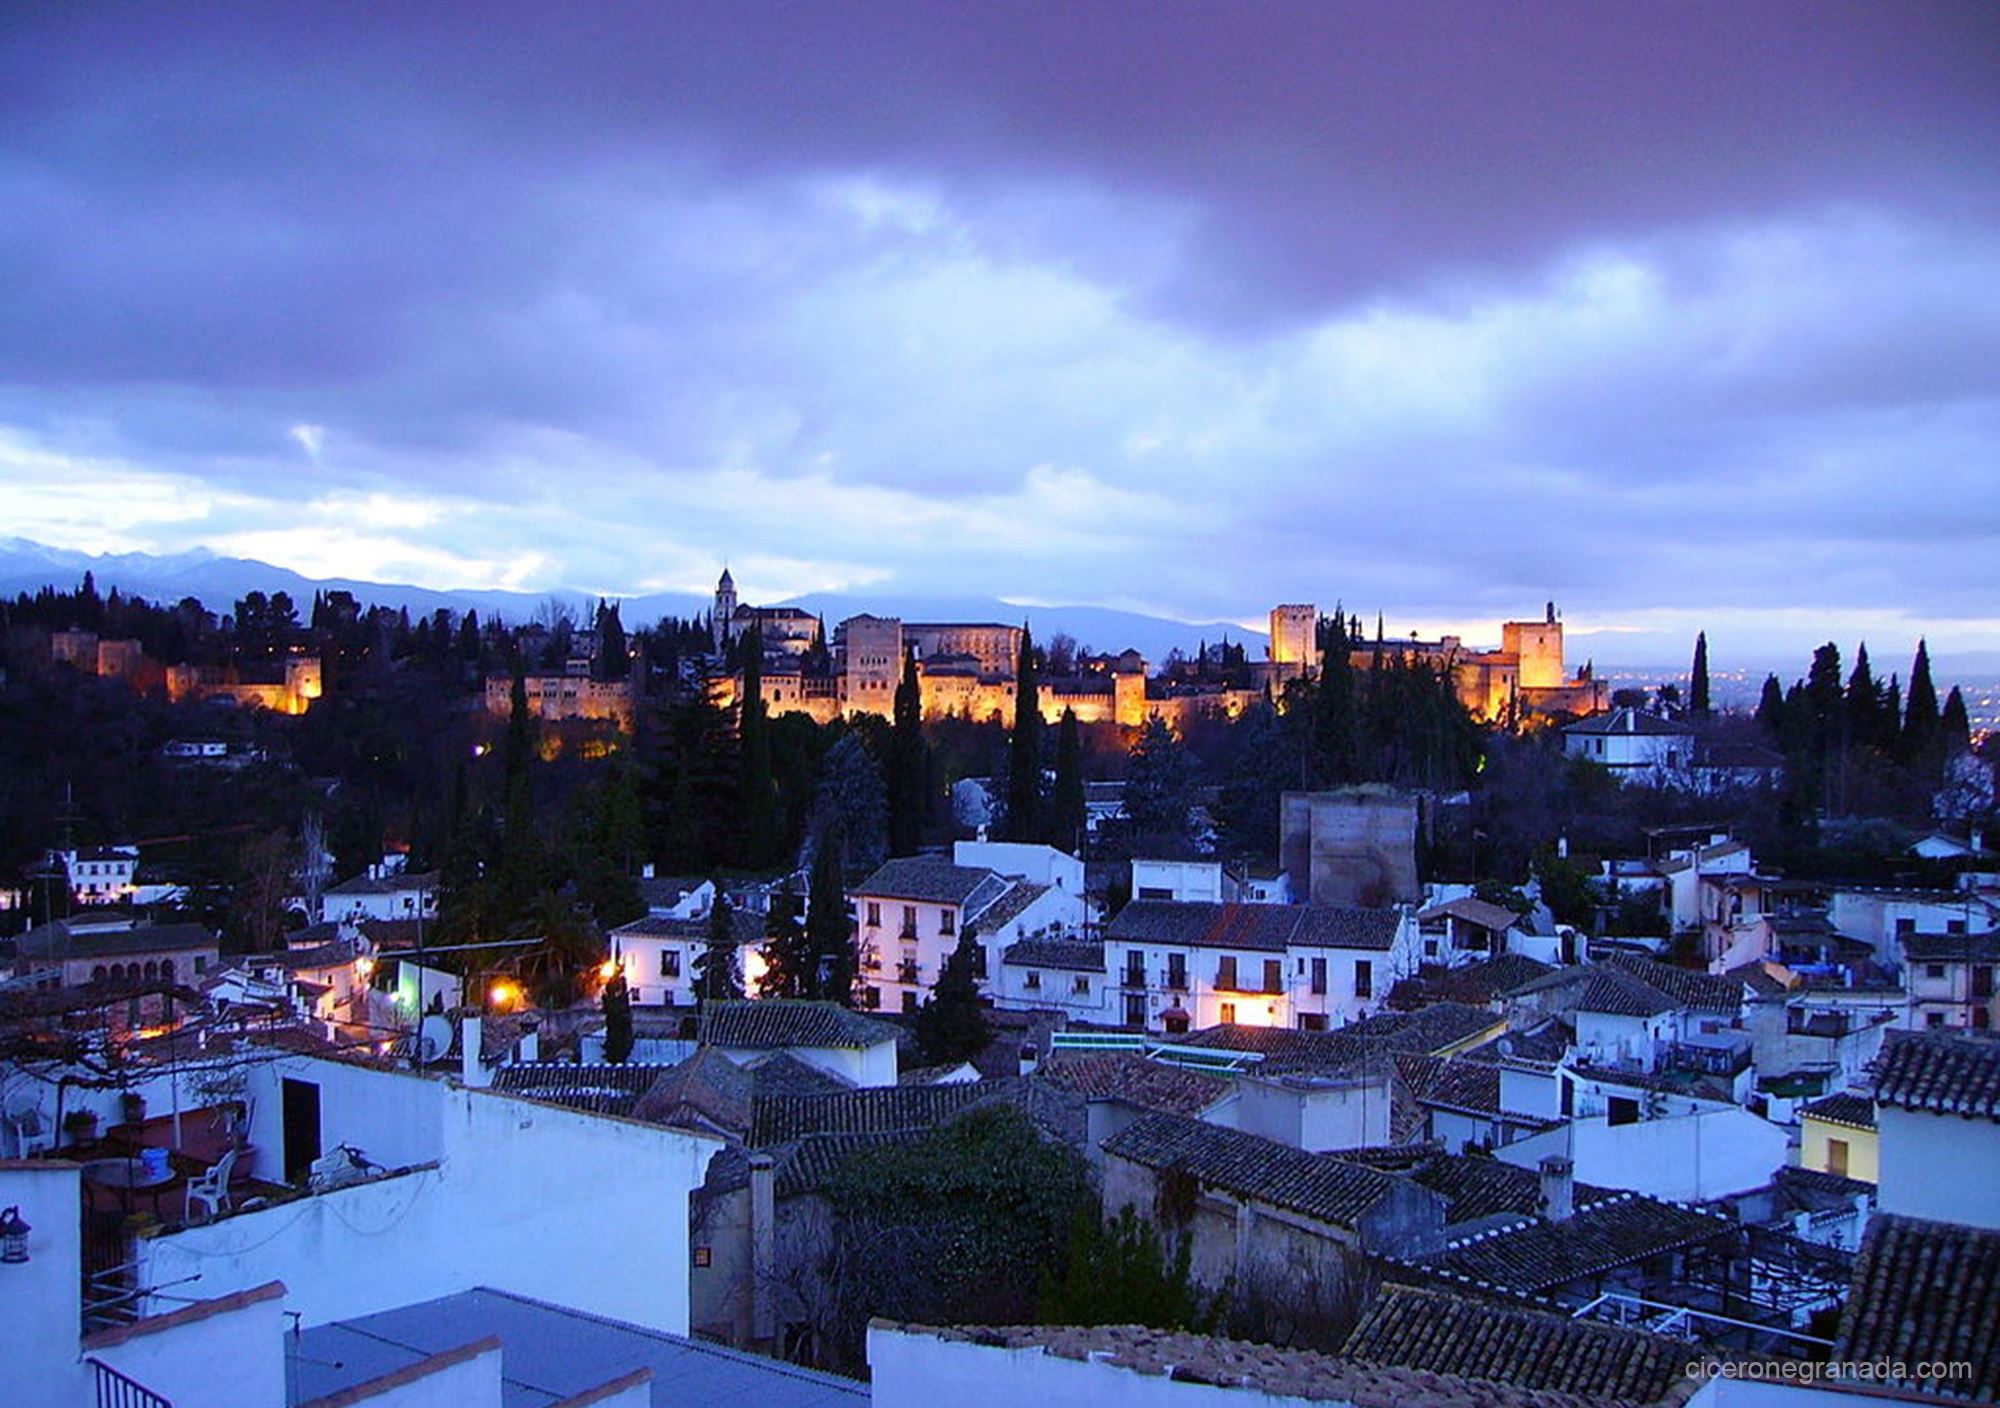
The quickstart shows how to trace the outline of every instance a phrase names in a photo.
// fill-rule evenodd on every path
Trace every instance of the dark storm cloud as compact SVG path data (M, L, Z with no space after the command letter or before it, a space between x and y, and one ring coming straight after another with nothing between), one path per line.
M2000 19L1988 6L727 5L10 8L0 33L0 476L26 529L87 543L93 526L26 483L55 463L121 484L156 474L182 516L101 528L101 542L339 552L468 580L694 585L722 553L769 564L762 592L875 581L1246 615L1307 589L1444 617L1510 614L1556 591L1609 617L1660 606L1884 608L1991 622L1999 401Z

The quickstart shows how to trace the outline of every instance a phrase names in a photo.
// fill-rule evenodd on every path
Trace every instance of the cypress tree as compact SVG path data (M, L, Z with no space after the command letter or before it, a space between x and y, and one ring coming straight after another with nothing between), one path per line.
M816 977L814 956L799 914L798 899L788 882L780 896L774 901L767 920L765 944L762 951L766 969L757 983L761 997L804 998L812 996Z
M631 1055L635 1037L629 990L621 964L606 982L601 995L601 1006L605 1019L604 1057L609 1064L623 1064Z
M806 946L810 959L804 995L852 1006L858 970L852 924L847 907L842 864L843 841L837 826L829 826L820 833L812 865L805 926Z
M1353 673L1347 651L1339 650L1326 653L1313 694L1312 732L1316 782L1319 786L1336 787L1358 780L1357 718Z
M705 948L694 964L695 990L698 1002L705 1006L711 1002L740 999L744 996L732 910L719 882L716 886L716 899L711 907Z
M1080 852L1087 821L1087 792L1084 775L1080 726L1073 710L1065 708L1060 720L1057 742L1055 780L1049 809L1048 844L1071 853Z
M1755 715L1756 722L1763 727L1772 741L1781 745L1785 731L1785 713L1786 703L1784 690L1777 676L1770 673L1764 683Z
M779 814L765 707L761 697L762 644L760 627L753 625L742 635L742 696L739 708L740 769L743 860L754 868L773 862L779 849Z
M1942 711L1940 722L1940 741L1947 757L1957 757L1970 749L1971 743L1968 711L1959 688L1955 685L1950 691Z
M1706 719L1711 711L1711 698L1707 648L1705 632L1699 632L1695 644L1691 675L1689 701L1690 712L1698 719Z
M1931 754L1938 734L1939 708L1925 640L1920 639L1916 651L1907 698L1901 740L1901 751L1906 762L1919 765Z
M926 1064L948 1064L972 1060L992 1041L992 1031L979 995L973 938L963 935L947 960L932 993L918 1010L914 1033Z
M1016 667L1016 704L1010 744L1009 781L1007 796L1006 832L1008 840L1033 843L1041 840L1042 786L1041 737L1043 722L1039 706L1039 682L1030 630L1024 621Z
M1849 740L1855 745L1876 746L1883 740L1883 689L1873 676L1866 645L1863 641L1858 648L1854 667L1849 676L1845 701Z
M906 650L902 678L895 693L888 788L889 816L889 855L899 857L916 855L921 845L925 816L927 763L922 728L921 697L914 650Z

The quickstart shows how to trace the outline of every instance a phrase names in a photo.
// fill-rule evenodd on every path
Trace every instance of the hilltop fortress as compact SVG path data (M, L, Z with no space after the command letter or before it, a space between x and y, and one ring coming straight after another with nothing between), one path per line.
M741 605L726 569L717 586L711 629L720 652L755 628L761 638L761 696L772 714L799 712L825 722L846 714L891 715L906 655L914 656L924 716L1013 717L1022 627L988 622L910 622L862 613L839 623L828 641L817 617L796 608ZM1204 660L1156 676L1140 653L1076 654L1038 682L1039 711L1053 723L1068 709L1082 722L1138 726L1155 714L1173 725L1204 714L1232 717L1293 679L1317 677L1322 665L1320 617L1315 605L1293 603L1272 608L1267 659L1231 664L1224 646L1212 672ZM1351 646L1351 664L1367 670L1377 655L1448 671L1467 710L1484 721L1513 724L1539 714L1589 715L1606 708L1607 689L1586 666L1573 677L1566 672L1562 625L1551 602L1542 620L1504 622L1500 649L1471 649L1459 637L1385 639ZM740 669L716 680L717 702L733 705L743 689Z

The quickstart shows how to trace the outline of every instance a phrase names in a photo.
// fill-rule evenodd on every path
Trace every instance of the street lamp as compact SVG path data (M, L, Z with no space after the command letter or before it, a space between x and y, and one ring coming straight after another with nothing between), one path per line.
M22 1217L17 1204L0 1211L0 1264L23 1264L29 1260L27 1239L32 1227Z

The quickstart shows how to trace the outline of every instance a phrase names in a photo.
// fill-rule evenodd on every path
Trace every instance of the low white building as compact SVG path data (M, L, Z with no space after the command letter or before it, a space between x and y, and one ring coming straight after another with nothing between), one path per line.
M973 945L975 975L991 990L996 985L1003 950L1024 938L1074 933L1086 918L1080 875L1059 862L1071 859L1045 847L1019 848L1042 853L1047 873L1076 887L1071 889L932 858L903 858L887 861L852 892L856 918L863 1005L913 1013L936 983L947 960L962 940Z
M1110 996L1105 970L1104 946L1101 941L1078 938L1054 937L1021 939L1003 949L997 984L991 991L996 1006L1013 1010L1060 1012L1078 1021L1095 1022L1104 1020Z
M1183 1031L1226 1023L1326 1031L1376 1012L1396 981L1417 971L1417 928L1409 908L1365 909L1318 905L1284 906L1181 903L1134 899L1105 928L1106 979L1119 991L1110 1015L1122 1025L1153 1031Z
M2000 925L2000 908L1991 897L1974 891L1885 887L1851 887L1833 892L1827 917L1839 934L1868 944L1877 962L1891 968L1901 963L1903 940L1918 934L1954 936L1980 933Z
M1563 745L1566 756L1585 759L1604 767L1623 784L1654 786L1688 786L1693 768L1694 734L1689 728L1635 708L1623 707L1576 722L1563 729Z
M898 1078L897 1027L829 1002L759 999L708 1004L698 1026L699 1040L740 1065L750 1065L777 1051L786 1052L812 1068L824 1071L855 1087L896 1086Z
M130 900L133 896L139 859L139 847L128 845L56 852L64 868L73 901L80 905L112 904Z
M1879 1066L1874 1090L1879 1166L1879 1208L1884 1213L2000 1230L2000 1180L1992 1174L2000 1165L2000 1038L1969 1032L1923 1032L1897 1035L1887 1046Z
M684 1007L695 1004L696 961L708 948L711 917L707 905L696 916L649 916L614 928L607 937L612 953L623 968L632 1002L645 1006ZM743 909L731 909L730 922L736 945L738 966L746 992L755 992L757 981L764 974L765 917Z
M318 921L328 923L435 918L437 911L439 877L437 872L408 873L387 862L370 866L366 873L330 887L323 893Z

